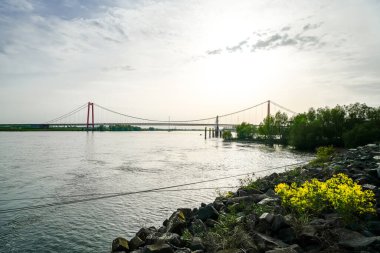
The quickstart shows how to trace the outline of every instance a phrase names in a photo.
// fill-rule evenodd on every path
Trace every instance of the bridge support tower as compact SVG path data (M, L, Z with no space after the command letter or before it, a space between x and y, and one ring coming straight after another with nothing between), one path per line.
M215 133L215 137L218 138L219 136L219 116L217 116L216 119L216 124Z
M92 122L91 127L92 125L92 130L94 130L94 104L90 102L88 102L87 118L87 122L86 127L87 127L87 131L89 130L90 122L90 109L91 111L91 116Z

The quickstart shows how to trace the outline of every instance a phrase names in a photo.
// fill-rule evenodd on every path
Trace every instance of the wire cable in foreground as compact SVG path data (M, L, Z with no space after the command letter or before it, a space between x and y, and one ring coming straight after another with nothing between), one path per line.
M137 191L127 192L123 192L112 194L81 199L70 200L66 201L49 203L45 204L30 206L15 208L6 209L0 210L0 213L8 213L20 211L37 209L49 207L61 206L66 205L86 202L104 199L112 198L129 195L153 192L165 190L172 189L180 187L193 185L221 180L226 179L244 176L268 171L278 169L299 165L308 163L306 162L299 162L301 163L296 163L288 165L280 166L266 169L248 173L244 173L211 179L192 182L188 183L169 186L155 188ZM178 192L182 189L177 189Z

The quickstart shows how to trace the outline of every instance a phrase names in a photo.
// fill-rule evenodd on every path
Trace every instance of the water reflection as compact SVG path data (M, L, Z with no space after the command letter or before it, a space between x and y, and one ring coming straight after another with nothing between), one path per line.
M51 196L57 197L49 199L1 202L1 209L14 208L67 200L64 196L94 193L108 193L137 191L210 179L245 173L251 173L258 170L303 161L309 159L307 155L250 143L223 142L217 139L205 139L196 132L43 132L37 133L0 133L0 193L3 198L25 198ZM202 202L211 201L215 196L217 187L229 187L238 185L240 180L233 178L186 187L186 191L177 190L136 194L58 207L3 214L0 220L0 252L21 252L33 249L37 252L55 251L58 247L60 252L87 251L108 252L110 243L115 236L131 237L141 225L158 226L178 207L197 207ZM191 188L203 188L199 190L188 190Z

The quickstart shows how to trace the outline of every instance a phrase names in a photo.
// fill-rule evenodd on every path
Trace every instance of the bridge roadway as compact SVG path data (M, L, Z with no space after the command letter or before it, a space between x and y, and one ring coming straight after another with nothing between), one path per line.
M97 126L104 125L110 126L111 125L113 126L118 125L123 126L121 125L142 126L182 126L205 127L216 127L216 123L199 123L179 122L133 122L129 123L96 123L93 125ZM56 123L52 124L0 124L0 128L3 127L30 127L40 128L61 127L65 127L69 126L74 127L86 127L88 123ZM219 127L230 128L234 128L238 125L236 124L220 124L222 123L218 124ZM90 129L92 125L92 124L89 124Z
M134 122L132 123L95 123L95 126L104 125L121 125L142 126L196 126L201 127L199 126L210 127L214 127L217 125L214 123L203 123L175 122L152 122L148 123L146 122L144 123ZM63 126L67 125L74 126L87 126L87 124L85 123L77 123L75 124L49 124L49 126ZM219 127L236 127L236 125L234 124L219 124Z

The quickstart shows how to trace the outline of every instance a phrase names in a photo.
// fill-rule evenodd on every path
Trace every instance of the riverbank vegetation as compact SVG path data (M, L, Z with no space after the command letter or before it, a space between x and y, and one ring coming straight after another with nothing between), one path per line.
M337 105L333 108L326 107L317 109L311 108L306 112L298 114L290 119L285 113L278 112L273 116L266 117L258 127L244 122L236 128L238 140L243 140L263 142L270 144L277 144L290 145L299 150L313 150L318 147L332 145L336 147L346 147L348 148L367 144L368 143L380 141L380 107L376 108L368 106L364 104L357 103L344 106Z

